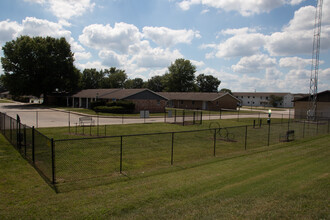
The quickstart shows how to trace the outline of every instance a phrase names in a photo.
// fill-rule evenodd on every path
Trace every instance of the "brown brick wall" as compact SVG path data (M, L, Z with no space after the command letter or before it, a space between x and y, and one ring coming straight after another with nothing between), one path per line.
M159 105L157 100L146 100L137 99L133 100L127 100L133 102L135 105L135 112L137 113L141 111L142 110L149 110L150 113L158 113L165 112L166 100L159 100Z
M309 107L309 103L306 101L297 101L294 106L295 112L295 118L306 118L307 116L307 111ZM330 117L330 102L318 102L317 105L317 117Z

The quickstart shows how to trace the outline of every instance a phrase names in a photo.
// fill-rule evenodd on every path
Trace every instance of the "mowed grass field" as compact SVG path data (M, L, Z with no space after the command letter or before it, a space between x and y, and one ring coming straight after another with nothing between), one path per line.
M113 137L95 138L97 127L92 127L92 137L85 136L68 133L68 128L56 128L38 129L44 134L55 139L55 166L56 186L62 192L74 188L89 187L108 182L115 182L125 174L129 179L139 176L151 175L155 173L173 171L173 169L187 167L211 160L236 155L240 155L249 150L257 149L265 146L279 143L280 136L285 134L289 127L295 130L295 139L303 139L303 129L306 137L317 135L316 128L318 128L320 134L326 133L329 128L327 123L305 125L301 122L277 124L281 119L274 119L269 129L264 119L263 126L251 127L253 119L244 119L239 121L235 120L223 120L205 121L202 125L186 126L160 123L150 124L115 125L107 127L107 135L112 133ZM41 139L42 145L36 145L36 163L48 178L52 179L50 147ZM61 141L56 140L64 138L81 138L82 136L89 139L77 139ZM157 133L148 135L136 136L133 134L144 134L146 133ZM99 126L100 136L105 127ZM31 155L31 147L26 154ZM214 130L219 127L227 129ZM121 137L117 135L134 135ZM268 131L271 132L268 140ZM169 132L160 134L156 132ZM85 127L85 133L89 128Z
M239 155L222 158L214 158L188 166L175 168L148 175L131 177L122 176L115 182L92 187L69 191L56 194L35 171L0 134L0 219L77 219L81 218L96 219L219 219L330 219L329 201L330 179L329 173L330 163L329 135L320 136L297 141L249 150Z

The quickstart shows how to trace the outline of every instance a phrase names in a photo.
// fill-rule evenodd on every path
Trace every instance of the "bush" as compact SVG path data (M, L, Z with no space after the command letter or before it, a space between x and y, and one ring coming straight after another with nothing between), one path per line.
M110 106L112 107L104 106L98 106L94 108L95 113L96 112L109 113L115 113L119 114L123 113L127 113L125 108L121 106Z
M106 101L102 100L97 100L99 101L94 101L90 103L90 108L94 110L96 110L93 108L100 106L105 106L106 105Z
M106 106L111 107L118 106L123 107L126 111L124 112L129 113L133 113L135 109L135 104L129 101L120 100L118 101L108 102L106 105Z

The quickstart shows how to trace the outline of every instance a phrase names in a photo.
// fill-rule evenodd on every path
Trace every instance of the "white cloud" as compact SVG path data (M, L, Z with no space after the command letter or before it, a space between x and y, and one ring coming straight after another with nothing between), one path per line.
M98 70L107 69L108 67L104 65L99 61L91 61L93 62L81 63L75 62L75 65L81 70L94 68Z
M119 23L115 23L114 27L111 27L108 23L107 25L97 24L93 24L88 26L83 29L83 34L79 36L79 41L86 46L96 49L107 49L117 51L127 54L129 46L139 42L142 36L137 27L131 24L121 22Z
M183 29L181 30L174 30L169 28L163 27L148 27L148 26L143 28L143 33L145 37L150 39L152 40L159 45L166 47L170 47L180 43L190 44L194 38L199 38L201 37L199 32L197 31Z
M177 50L170 50L169 48L163 49L158 47L154 48L151 47L147 41L143 41L140 45L135 45L136 49L135 47L134 52L131 62L136 63L138 67L157 68L169 66L172 62L178 58L182 58L184 56Z
M260 49L265 43L265 36L261 34L257 33L253 33L251 34L239 34L235 35L224 42L217 45L215 53L215 56L219 58L230 57L246 56L250 56L258 53Z
M274 9L283 5L288 4L295 5L300 3L305 0L290 0L292 1L286 0L244 0L203 0L184 0L180 2L179 1L178 6L183 10L189 10L191 6L199 4L209 7L215 8L217 9L221 9L225 11L235 11L239 12L242 16L249 16L262 13L269 12Z
M236 65L232 65L232 69L236 72L245 73L256 73L266 69L267 68L274 67L277 63L275 58L271 58L268 56L264 54L260 54L256 55L253 55L248 57L244 57L240 59L240 60Z
M50 10L52 14L54 14L57 18L67 20L73 17L77 17L82 15L88 11L92 11L95 6L95 3L93 3L89 0L38 0L24 0L28 2L40 4Z
M311 54L313 44L315 7L311 6L302 7L295 12L294 17L287 26L285 26L281 32L276 32L268 36L267 37L267 41L265 47L272 56L285 56L301 54ZM330 1L324 1L323 8L322 26L321 39L321 49L325 50L330 48Z
M279 61L279 65L280 67L289 68L295 68L302 69L306 67L306 66L310 66L312 61L311 59L305 59L298 57L284 57L286 58L281 58Z
M11 21L7 19L8 20L2 21L0 21L0 44L3 43L4 43L13 39L17 36L17 32L20 31L21 27L17 22L13 21Z
M256 32L256 29L245 27L241 28L235 29L226 29L221 31L220 33L223 35L241 35L245 34L254 33Z
M101 50L98 55L102 60L102 64L103 64L110 67L112 66L116 66L116 67L124 65L127 61L127 56L123 55L120 55L113 51L109 50Z
M76 61L79 60L86 60L91 58L92 56L90 52L75 52L74 55Z
M40 36L44 37L49 36L56 38L64 37L71 45L71 49L75 54L76 59L88 59L90 56L90 54L85 52L85 49L81 45L77 43L71 35L71 31L65 29L61 24L42 19L38 19L34 17L26 17L21 24L16 22L12 22L8 20L0 22L0 44L14 39L22 35L26 35L31 37Z

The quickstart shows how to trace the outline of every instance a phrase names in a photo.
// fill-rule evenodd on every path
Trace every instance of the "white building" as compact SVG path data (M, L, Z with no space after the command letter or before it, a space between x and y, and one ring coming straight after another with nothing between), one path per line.
M288 93L278 93L252 92L234 92L233 95L237 98L241 100L241 105L244 106L260 106L269 107L271 106L270 101L270 96L272 95L280 97L283 97L283 101L278 103L277 107L289 108L293 107L294 94Z

